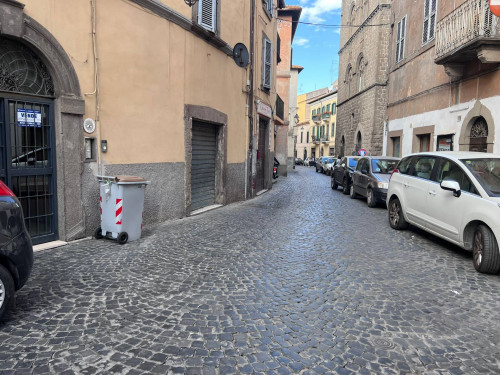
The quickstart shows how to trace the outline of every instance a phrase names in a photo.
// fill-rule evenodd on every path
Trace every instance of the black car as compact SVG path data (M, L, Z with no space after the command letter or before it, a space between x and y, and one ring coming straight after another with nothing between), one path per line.
M295 158L295 164L298 165L304 165L304 161L300 158Z
M16 291L23 287L30 275L33 264L33 251L31 239L26 229L21 205L18 199L4 183L0 180L0 320L5 317L7 312L14 302L14 295Z
M367 156L369 157L364 157L358 161L356 169L352 176L352 183L350 189L350 196L354 199L359 196L367 198L367 205L370 207L374 207L379 203L385 203L387 195L387 191L390 177L397 164L400 159L393 157L385 157Z
M358 156L346 156L341 158L340 162L335 165L332 172L331 177L331 188L335 190L341 185L343 193L347 195L350 191L350 187L352 179L352 173L353 173L358 161L362 157Z

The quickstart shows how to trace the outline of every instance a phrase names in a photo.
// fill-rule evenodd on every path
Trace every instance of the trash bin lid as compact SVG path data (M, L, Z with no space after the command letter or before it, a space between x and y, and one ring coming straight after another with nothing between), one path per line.
M146 180L144 178L136 176L124 175L119 175L115 177L115 181L118 182L145 182Z

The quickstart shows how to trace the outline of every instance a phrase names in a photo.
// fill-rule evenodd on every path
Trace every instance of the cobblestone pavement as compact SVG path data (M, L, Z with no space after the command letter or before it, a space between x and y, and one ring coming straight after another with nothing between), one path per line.
M121 246L111 241L87 240L56 249L36 253L33 277L18 294L16 308L7 322L0 325L0 373L117 374L400 374L491 374L500 372L500 277L479 274L474 270L470 254L415 229L399 232L390 229L385 208L369 209L363 200L354 200L330 189L328 177L314 172L313 168L299 167L286 178L280 178L271 191L252 200L147 229L140 241Z

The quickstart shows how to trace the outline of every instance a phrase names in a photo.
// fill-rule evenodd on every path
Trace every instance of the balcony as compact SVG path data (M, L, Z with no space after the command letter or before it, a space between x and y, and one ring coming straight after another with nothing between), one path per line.
M282 99L281 99L279 95L277 95L276 100L276 116L284 122L284 103Z
M321 120L321 114L316 114L318 115L313 115L312 118L313 121L317 123L319 123Z
M322 118L323 120L327 120L330 119L331 115L330 116L330 112L326 112L322 114Z
M488 0L467 0L467 1L437 23L436 30L435 55L435 64L445 65L446 72L451 76L460 77L463 73L463 64L479 59L482 63L495 63L500 62L500 19L491 13Z
M321 143L320 138L316 137L317 136L312 135L312 143L318 145Z

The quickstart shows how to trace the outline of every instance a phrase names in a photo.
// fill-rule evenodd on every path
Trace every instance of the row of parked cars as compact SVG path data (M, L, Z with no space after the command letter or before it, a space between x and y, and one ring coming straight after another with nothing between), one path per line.
M411 224L472 252L474 268L481 273L497 274L500 270L500 252L498 242L500 238L500 155L475 152L428 152L408 155L403 158L364 156L348 156L336 160L331 171L331 188L335 190L341 187L344 194L349 194L351 198L365 197L369 207L374 207L379 204L387 205L389 226L397 230L406 229Z

